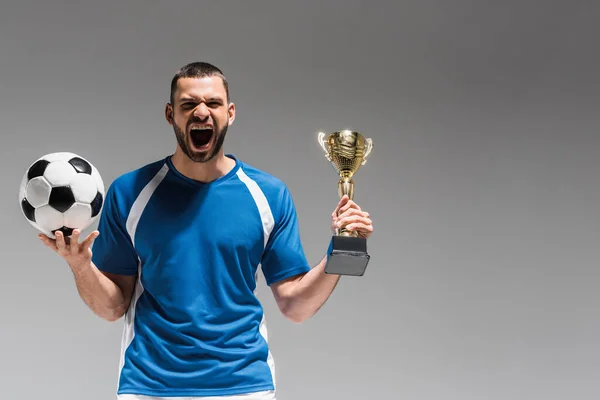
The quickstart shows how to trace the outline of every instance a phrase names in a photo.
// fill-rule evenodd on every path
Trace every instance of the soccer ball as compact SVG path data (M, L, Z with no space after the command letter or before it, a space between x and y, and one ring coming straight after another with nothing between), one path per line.
M74 229L84 230L88 227L98 218L104 201L105 191L104 183L97 169L88 161L79 155L68 152L58 152L44 155L29 166L22 179L19 192L19 201L21 210L24 216L32 226L52 239L56 231L62 231L65 237L70 236Z

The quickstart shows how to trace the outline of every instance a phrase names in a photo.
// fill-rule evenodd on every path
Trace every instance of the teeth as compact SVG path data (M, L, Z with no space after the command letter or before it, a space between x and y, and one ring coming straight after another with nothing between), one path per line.
M212 129L211 126L205 125L200 125L194 124L190 126L191 131L193 129Z

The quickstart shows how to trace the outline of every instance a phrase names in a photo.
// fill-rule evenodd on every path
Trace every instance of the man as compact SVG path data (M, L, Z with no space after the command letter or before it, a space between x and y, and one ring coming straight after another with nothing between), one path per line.
M219 69L211 64L198 62L184 66L172 80L170 100L165 109L165 116L175 133L177 147L172 155L119 176L109 187L97 229L80 242L77 230L68 239L57 232L55 241L42 234L40 239L65 259L73 272L79 294L95 314L111 322L125 316L118 386L118 399L153 399L171 397L202 398L212 396L240 400L275 399L274 362L268 346L263 310L255 294L257 272L262 272L283 315L297 324L313 316L328 299L340 277L324 273L326 256L312 269L307 262L301 243L295 206L287 187L278 179L223 152L224 139L235 118L235 106L230 100L227 80ZM368 238L374 230L369 215L345 196L336 206L331 216L332 232L343 225L356 231Z

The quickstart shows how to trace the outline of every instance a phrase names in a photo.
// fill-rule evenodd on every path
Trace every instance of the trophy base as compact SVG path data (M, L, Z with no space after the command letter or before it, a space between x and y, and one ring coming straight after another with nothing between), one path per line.
M367 252L367 241L365 238L346 236L341 236L333 235L331 241L327 263L325 267L325 273L330 274L353 276L363 276L371 256Z

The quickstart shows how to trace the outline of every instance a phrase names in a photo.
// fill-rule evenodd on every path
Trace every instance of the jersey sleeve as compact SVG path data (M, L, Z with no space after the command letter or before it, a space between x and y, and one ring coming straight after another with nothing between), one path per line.
M92 244L92 261L99 270L104 272L125 275L136 275L138 271L138 257L130 237L126 228L126 215L124 201L119 198L118 191L115 185L111 185L108 190L106 196L100 216L98 226L99 235Z
M294 202L288 189L284 187L279 197L274 203L274 210L273 214L274 222L273 228L266 245L261 265L266 282L269 286L278 281L303 273L307 272L311 269L306 258L300 238L298 219Z

